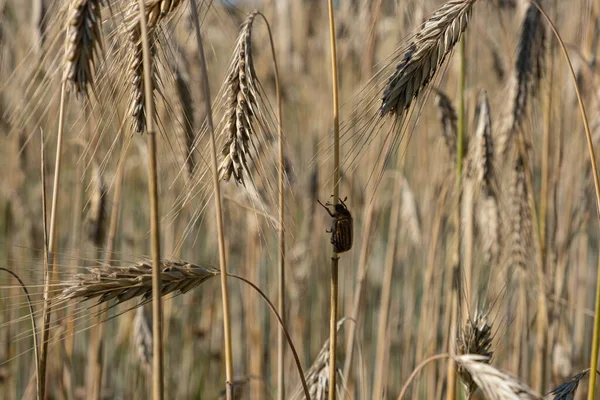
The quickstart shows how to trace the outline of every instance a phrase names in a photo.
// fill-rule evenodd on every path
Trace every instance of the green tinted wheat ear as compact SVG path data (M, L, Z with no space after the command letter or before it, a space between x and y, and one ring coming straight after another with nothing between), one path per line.
M379 115L383 116L389 113L401 116L410 106L413 100L417 98L420 92L427 87L444 62L447 56L458 42L467 27L473 4L478 0L450 0L434 13L423 25L403 54L402 59L389 79L383 94Z
M257 12L251 13L242 25L234 52L233 60L230 66L226 81L225 95L225 113L219 125L219 134L224 140L221 149L222 160L219 169L221 178L228 181L232 176L237 183L244 184L244 177L250 175L249 161L253 158L252 154L256 152L255 141L257 140L256 121L258 89L256 85L258 81L253 66L251 47L251 31Z
M65 62L63 79L69 82L78 96L87 95L88 91L93 84L95 73L96 64L102 50L102 29L101 8L103 1L99 0L73 0L70 5L68 16L68 23L66 33L66 41L64 62Z

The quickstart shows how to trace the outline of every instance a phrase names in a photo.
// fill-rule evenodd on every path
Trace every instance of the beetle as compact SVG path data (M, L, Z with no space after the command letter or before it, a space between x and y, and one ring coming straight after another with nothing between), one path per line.
M336 253L342 253L351 249L353 242L353 218L345 203L347 196L344 200L340 199L340 204L331 204L329 201L324 204L317 200L320 205L324 208L333 219L332 224L330 229L325 232L331 233L331 243ZM328 206L333 206L334 208L333 213Z

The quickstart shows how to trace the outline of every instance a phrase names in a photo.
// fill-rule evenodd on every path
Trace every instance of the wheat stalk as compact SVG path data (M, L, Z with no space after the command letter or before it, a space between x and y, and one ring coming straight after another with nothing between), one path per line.
M383 116L389 113L401 116L410 106L413 100L417 98L419 94L431 81L445 60L447 56L457 43L467 27L472 7L477 0L450 0L437 10L423 25L403 54L402 59L389 79L383 94L379 115Z
M141 298L142 303L152 300L152 265L147 262L141 262L130 266L122 267L108 266L88 268L88 273L77 274L70 280L64 283L66 287L57 297L58 301L98 299L97 304L104 303L113 300L118 304L134 298ZM219 270L209 266L205 267L181 261L162 260L160 265L161 289L161 297L171 293L178 294L183 294L196 287L212 277L219 275Z
M102 21L101 12L102 0L73 0L70 5L67 23L63 79L70 83L78 96L87 96L89 90L93 85L97 60L102 52Z

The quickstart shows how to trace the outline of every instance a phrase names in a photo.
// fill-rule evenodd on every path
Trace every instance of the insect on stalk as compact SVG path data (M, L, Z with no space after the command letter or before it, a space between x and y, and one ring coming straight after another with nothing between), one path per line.
M317 200L320 205L324 208L333 219L333 220L330 230L325 231L331 234L331 243L334 247L334 251L337 253L342 253L351 249L353 242L353 221L352 216L345 203L347 197L343 200L340 199L340 204L331 204L329 201L324 204ZM332 212L329 208L329 206L334 206L334 211Z

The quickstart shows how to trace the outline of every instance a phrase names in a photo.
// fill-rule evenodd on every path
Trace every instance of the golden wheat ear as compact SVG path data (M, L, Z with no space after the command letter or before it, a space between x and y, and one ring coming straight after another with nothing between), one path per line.
M75 275L70 281L65 282L66 287L61 294L57 296L57 301L68 300L81 300L98 299L97 303L99 304L115 300L118 304L137 297L141 302L149 302L152 297L152 265L146 262L141 262L130 266L122 267L107 266L96 268L88 268L89 273ZM180 294L185 293L213 277L219 275L220 271L210 266L205 267L179 261L162 260L161 265L161 297L171 293Z
M438 9L424 24L413 40L404 52L401 61L397 64L396 69L389 78L388 83L384 90L380 107L378 112L380 116L391 114L401 116L408 110L413 102L432 80L444 62L447 56L458 42L468 25L472 7L477 0L451 0Z
M73 0L70 5L67 24L63 79L70 83L78 97L87 97L89 89L93 88L97 63L102 51L102 23L101 8L103 4L103 0Z
M541 400L542 396L536 393L524 383L504 372L499 370L485 362L488 358L477 355L462 355L455 357L458 367L469 373L477 387L485 396L488 400Z

